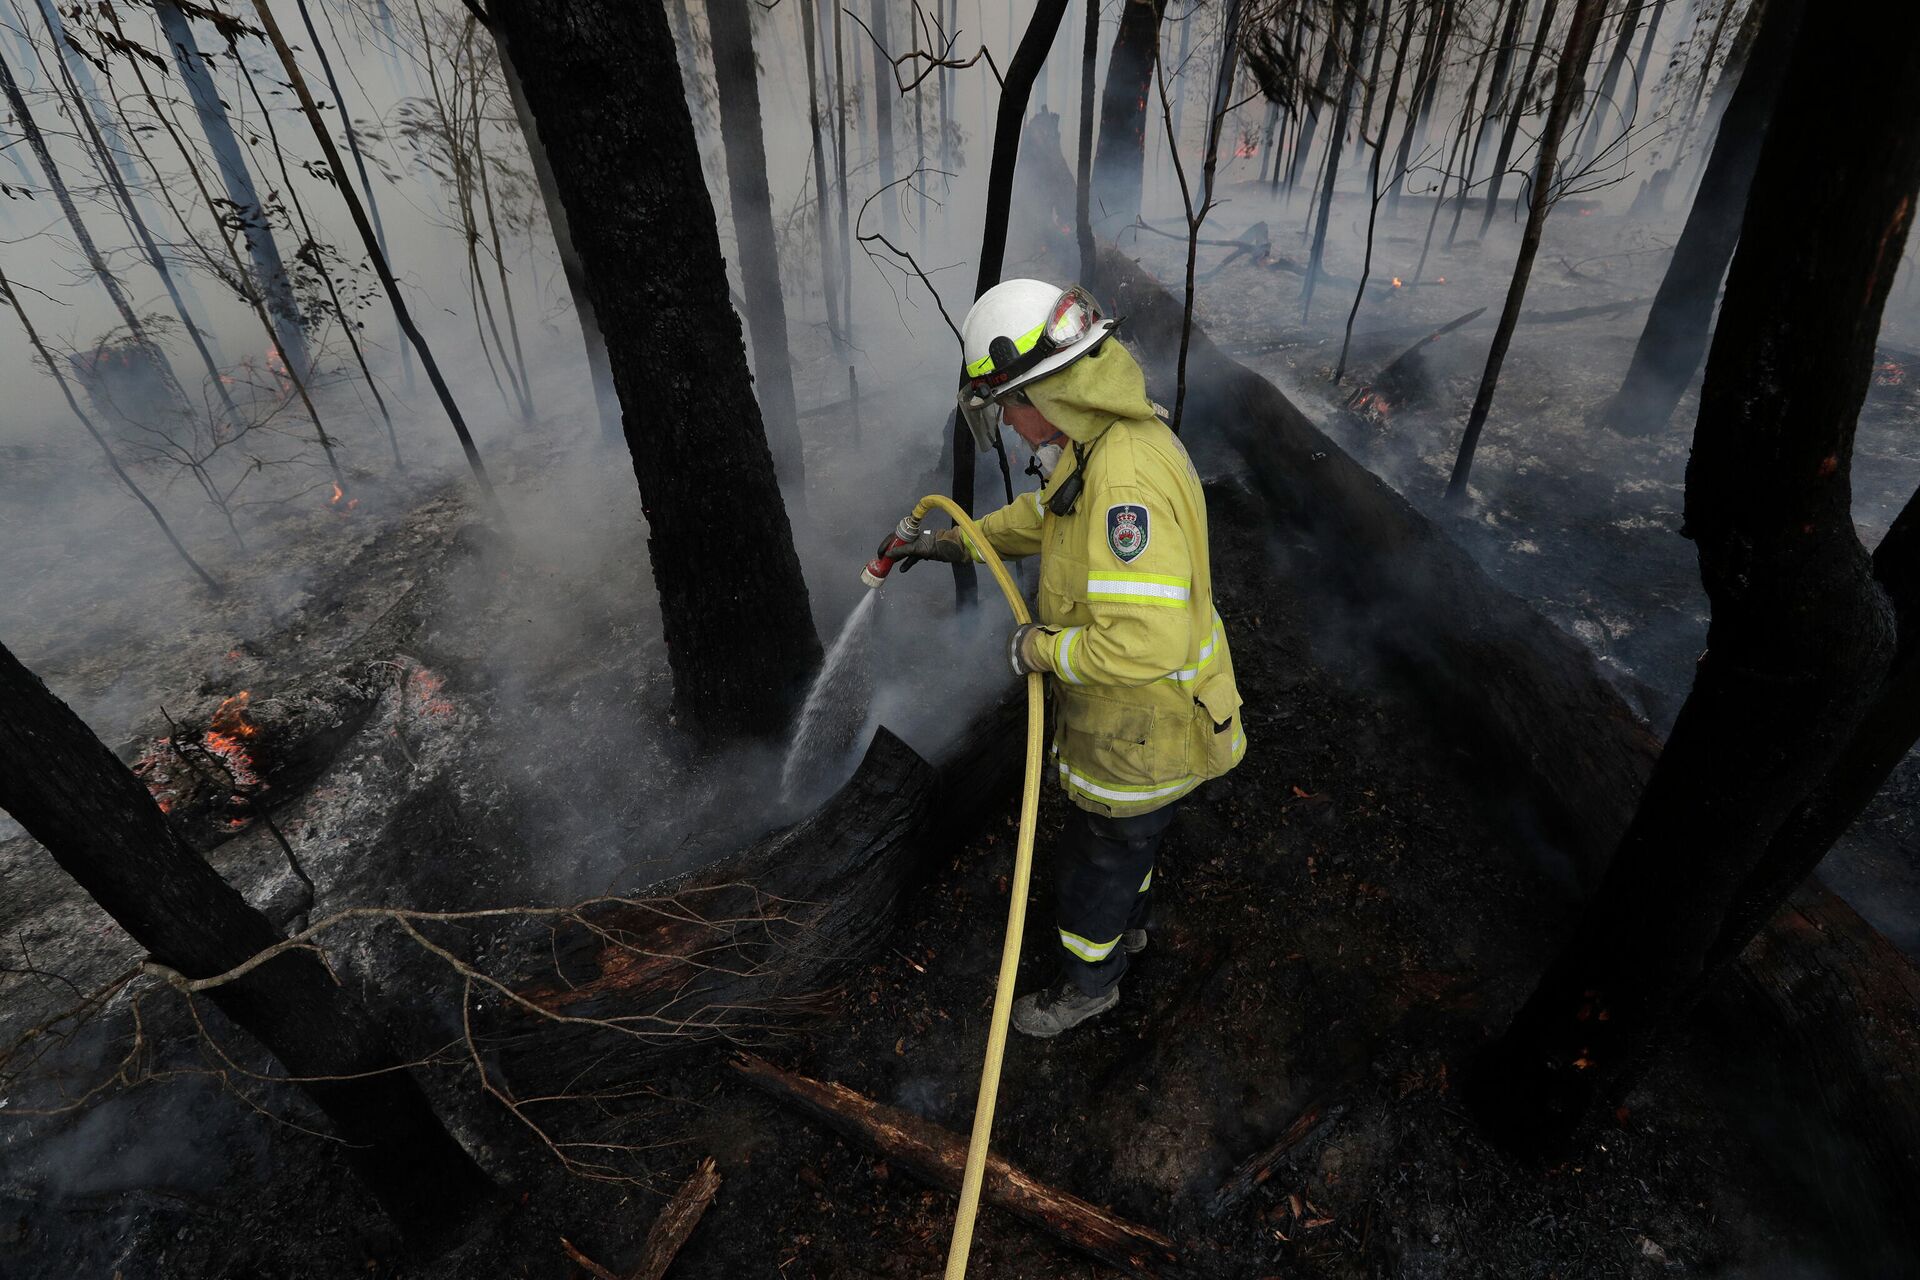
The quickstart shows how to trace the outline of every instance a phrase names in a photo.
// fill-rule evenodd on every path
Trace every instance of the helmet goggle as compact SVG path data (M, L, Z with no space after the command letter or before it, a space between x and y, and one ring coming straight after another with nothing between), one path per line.
M958 395L959 409L981 452L992 448L1000 424L1002 399L1017 398L1017 402L1026 403L1025 396L1009 384L1062 350L1078 344L1103 321L1097 302L1076 284L1062 292L1043 323L1019 338L997 337L989 344L988 354L966 365Z

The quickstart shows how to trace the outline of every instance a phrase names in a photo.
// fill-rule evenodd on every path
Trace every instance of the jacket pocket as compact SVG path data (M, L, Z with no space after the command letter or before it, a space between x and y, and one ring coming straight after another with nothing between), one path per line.
M1116 785L1121 788L1150 786L1180 775L1184 770L1169 766L1166 752L1154 733L1156 713L1150 708L1083 689L1063 690L1058 703L1057 746L1065 763L1091 783Z
M1244 727L1240 720L1242 701L1229 672L1217 672L1194 692L1188 747L1188 771L1202 778L1218 777L1233 767L1239 746L1244 743Z

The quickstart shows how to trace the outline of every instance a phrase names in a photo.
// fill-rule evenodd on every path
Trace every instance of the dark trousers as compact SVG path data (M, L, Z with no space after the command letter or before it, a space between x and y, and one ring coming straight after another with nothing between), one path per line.
M1124 930L1145 927L1156 851L1180 803L1176 801L1148 813L1126 818L1106 817L1075 808L1067 820L1056 849L1056 922L1062 949L1062 973L1088 995L1102 995L1118 981L1127 968L1128 956L1119 941Z

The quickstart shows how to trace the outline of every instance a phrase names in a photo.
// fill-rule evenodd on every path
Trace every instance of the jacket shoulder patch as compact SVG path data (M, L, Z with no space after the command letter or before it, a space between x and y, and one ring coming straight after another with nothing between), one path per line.
M1150 522L1147 507L1138 504L1125 503L1109 506L1107 513L1107 535L1110 548L1115 556L1123 563L1131 563L1146 550L1150 537Z

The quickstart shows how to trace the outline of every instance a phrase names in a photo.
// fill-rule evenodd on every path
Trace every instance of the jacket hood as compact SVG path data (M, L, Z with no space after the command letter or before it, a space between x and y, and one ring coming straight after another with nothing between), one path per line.
M1074 442L1087 443L1102 434L1116 421L1150 422L1156 419L1155 409L1147 396L1144 373L1136 359L1117 339L1107 338L1095 352L1076 361L1059 372L1021 387L1039 411Z

